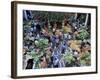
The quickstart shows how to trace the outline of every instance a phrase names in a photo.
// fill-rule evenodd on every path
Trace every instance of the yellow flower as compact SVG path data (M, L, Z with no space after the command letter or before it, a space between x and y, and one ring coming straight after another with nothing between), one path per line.
M63 28L64 33L71 32L72 32L71 26L69 25L65 26Z

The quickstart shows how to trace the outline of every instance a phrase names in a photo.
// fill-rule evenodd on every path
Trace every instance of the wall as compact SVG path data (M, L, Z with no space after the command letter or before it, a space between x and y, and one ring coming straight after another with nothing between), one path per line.
M10 12L11 8L10 9L11 5L11 0L0 0L0 80L14 80L10 78L10 72L11 68L10 70L11 66L10 66L11 64L11 10ZM100 70L99 68L99 72L98 74L84 75L67 76L53 77L35 78L34 80L57 80L55 79L60 80L100 80ZM100 10L100 2L99 0L30 0L31 1L44 2L59 3L73 4L88 5L96 5L98 6L99 11ZM98 35L100 34L100 32L98 31ZM98 67L100 67L100 64L98 64ZM31 77L29 80L33 80ZM100 21L99 16L99 15L98 16L99 21ZM99 58L100 56L100 55L99 53L98 56ZM100 37L98 36L98 39L100 39ZM100 43L100 42L98 42L98 46ZM28 1L29 0L24 0L24 1ZM98 28L99 31L100 30L99 27ZM99 59L98 61L100 61L100 58ZM98 14L100 13L100 11L98 13ZM23 78L22 80L24 80ZM99 49L99 46L98 47Z

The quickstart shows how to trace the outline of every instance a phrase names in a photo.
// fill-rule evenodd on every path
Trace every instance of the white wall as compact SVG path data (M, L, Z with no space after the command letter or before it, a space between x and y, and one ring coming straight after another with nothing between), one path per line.
M10 12L11 8L10 9L11 5L11 0L0 0L0 80L14 80L10 78L10 72L11 68L10 70L11 66L10 66L11 64L11 10ZM53 77L36 78L34 80L100 80L100 70L99 68L99 72L98 74L84 75L67 76ZM30 0L31 1L44 2L59 3L73 4L86 5L95 5L99 6L98 9L100 10L100 1L98 0ZM98 35L100 34L99 29L100 31L100 27L98 27ZM98 41L100 40L100 36L98 36L98 40L99 39ZM29 80L33 80L34 79L30 78ZM100 23L99 15L98 16L99 21ZM97 61L99 61L98 64L100 62L100 57L99 60ZM98 45L100 44L100 42L98 42ZM99 58L100 56L100 55L98 52L99 57L98 55ZM24 0L24 1L28 1L29 0ZM100 14L100 11L99 12L98 14ZM97 65L99 65L100 68L100 64ZM98 26L100 25L99 23ZM99 46L97 47L99 48ZM22 80L24 80L23 78Z

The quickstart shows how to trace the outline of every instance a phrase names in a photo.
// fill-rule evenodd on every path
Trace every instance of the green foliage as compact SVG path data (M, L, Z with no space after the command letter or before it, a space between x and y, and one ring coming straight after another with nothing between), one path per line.
M39 57L39 54L33 50L32 52L31 50L32 59L33 57L34 61L38 61Z
M89 37L89 33L84 29L82 29L81 31L80 29L79 35L78 33L77 38L83 40L88 38Z
M39 49L43 49L47 47L48 45L48 39L40 38L42 39L40 39L36 41L35 40L35 44Z
M41 52L38 52L38 53L33 50L32 52L31 50L31 55L34 61L35 67L35 68L39 68L39 61L40 57L45 53Z
M37 52L33 51L35 50L31 51L32 56L35 61L38 61L39 57L41 57L44 53L44 47L45 49L48 45L48 40L46 39L40 39L36 41L35 40L35 45L40 49L39 52Z
M80 64L83 65L87 65L87 66L91 64L91 55L88 51L87 53L84 53L84 56L83 54L80 60Z
M63 54L63 59L70 64L72 61L76 61L75 60L71 52Z
M35 68L39 68L39 60L42 55L43 57L44 51L44 50L48 45L48 39L43 39L45 38L41 39L35 41L35 45L39 48L39 51L37 52L33 50L32 52L31 50L31 55L34 60L35 64Z

